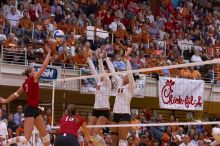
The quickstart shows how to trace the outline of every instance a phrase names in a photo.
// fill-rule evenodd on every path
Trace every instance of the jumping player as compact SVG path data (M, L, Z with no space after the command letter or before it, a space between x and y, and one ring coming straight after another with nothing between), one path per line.
M96 86L95 97L95 101L93 110L92 115L89 119L88 125L102 125L106 124L109 118L110 114L110 105L109 100L111 88L111 81L108 76L102 76L104 77L99 77L95 78L96 80ZM104 74L105 72L103 64L100 53L100 50L97 50L98 63L99 67L99 73ZM91 69L92 74L97 75L99 75L98 74L92 61L90 58L87 58L87 61ZM94 136L96 136L100 134L101 132L101 128L90 128L89 130L91 135Z
M44 146L49 146L50 144L50 137L46 130L46 128L44 120L42 116L40 115L38 107L40 98L40 90L38 81L41 76L46 68L49 62L51 57L50 52L46 44L46 49L48 53L39 71L35 73L35 68L31 67L25 70L24 74L27 78L23 84L17 91L10 95L7 99L1 98L0 99L0 103L5 104L10 102L14 100L19 97L22 93L26 92L27 98L27 104L25 107L24 114L25 118L24 123L24 136L20 136L10 139L7 141L8 145L16 143L21 143L23 144L28 143L32 134L33 127L36 126L40 134L42 141L44 144Z
M84 120L83 119L78 113L77 115L77 110L75 106L76 105L70 104L67 107L67 111L68 115L64 116L60 119L60 125L59 134L56 138L55 141L55 145L53 146L80 146L79 142L78 141L77 134L79 129L82 125Z
M128 124L131 122L130 107L130 103L135 91L135 83L133 75L131 72L128 73L128 74L123 77L123 79L117 75L113 75L117 83L116 97L113 109L113 115L112 124ZM128 127L123 127L119 128L112 128L111 132L112 134L113 146L127 146L127 145L126 141L129 129ZM128 59L131 52L131 48L128 48L125 54L125 56L127 68L128 71L131 71L132 69L130 63ZM113 65L109 59L110 58L106 58L106 61L108 66L111 73L116 73L116 72ZM119 139L119 143L118 141Z

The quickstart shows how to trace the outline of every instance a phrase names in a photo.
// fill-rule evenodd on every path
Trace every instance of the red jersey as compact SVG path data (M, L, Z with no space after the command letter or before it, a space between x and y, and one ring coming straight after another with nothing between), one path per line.
M114 21L114 17L113 16L109 16L105 15L105 17L103 19L103 23L108 25L112 24L110 23Z
M22 86L26 93L28 99L27 100L27 104L30 106L34 107L38 107L40 98L40 94L39 96L40 92L39 83L37 82L36 84L34 81L34 77L29 77L31 78L27 78L23 84L23 86Z
M29 12L30 20L33 21L36 19L35 11L33 10L29 10Z
M72 117L68 116L63 116L60 120L60 125L59 134L64 134L64 133L68 134L72 134L76 136L77 137L78 137L77 134L80 127L80 125L81 127L84 121L83 118L79 115L78 114ZM79 121L80 122L76 122L75 118L77 118Z

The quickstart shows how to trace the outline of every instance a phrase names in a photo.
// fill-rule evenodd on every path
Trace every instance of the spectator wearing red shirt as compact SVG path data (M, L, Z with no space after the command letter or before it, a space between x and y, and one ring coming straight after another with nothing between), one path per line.
M77 134L79 129L82 125L84 121L81 116L77 114L77 110L75 106L76 105L70 104L67 107L67 109L68 115L63 116L60 120L60 124L59 135L56 137L54 146L80 146L79 142L78 141Z
M164 23L165 28L165 32L170 33L171 33L172 23L173 25L173 21L174 20L170 19L168 21Z
M134 15L138 15L138 13L140 13L142 11L141 8L138 7L137 3L132 3L131 1L130 6L130 10Z
M28 10L29 14L30 20L33 21L36 19L36 13L34 9L33 5L30 5L30 9Z

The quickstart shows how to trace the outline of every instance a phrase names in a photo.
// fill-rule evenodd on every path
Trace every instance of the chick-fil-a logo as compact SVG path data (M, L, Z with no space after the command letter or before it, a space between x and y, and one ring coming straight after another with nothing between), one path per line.
M186 108L189 108L191 106L197 107L198 106L202 106L202 98L201 96L195 97L194 97L191 95L189 95L184 98L182 98L180 94L178 97L174 97L173 94L174 92L172 88L174 86L175 82L176 81L171 80L167 80L165 85L163 87L161 91L161 97L164 104L175 105L173 104L181 105L185 105Z

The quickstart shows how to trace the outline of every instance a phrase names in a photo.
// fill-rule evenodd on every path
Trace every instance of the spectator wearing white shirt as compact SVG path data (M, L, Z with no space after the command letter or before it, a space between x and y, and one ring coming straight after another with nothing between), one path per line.
M33 3L34 3L33 6L34 10L39 14L43 13L42 12L42 7L40 3L39 4L38 0L34 0Z
M184 135L183 138L183 142L178 146L195 146L191 143L190 142L190 137L188 135Z
M20 104L17 108L17 113L14 114L14 121L18 127L19 126L20 126L23 116L24 118L23 108Z
M134 26L132 30L134 34L138 34L137 35L141 34L141 23L140 25L139 21L137 21L135 26Z
M200 45L201 42L200 41L196 41L194 44L194 47L193 45L194 50L199 52L203 50L201 46Z
M22 18L23 17L24 7L23 3L20 3L18 6L17 13L18 13L20 17L18 18Z
M113 22L109 25L109 28L112 32L116 32L119 26L120 25L124 30L125 28L125 26L121 23L119 18L117 17L116 17Z
M63 13L62 8L58 3L58 1L54 1L54 5L51 6L51 14L54 14L55 16L55 20L57 23L61 22Z
M20 17L18 13L17 12L16 8L14 7L12 7L10 13L8 13L6 17L7 21L12 27L12 29L16 29L18 26Z
M163 23L167 22L167 19L163 13L160 18L160 21L164 22Z
M199 52L198 51L194 51L194 54L191 58L191 62L202 62L202 60L200 56L199 57Z
M198 146L199 140L199 136L196 132L193 136L193 138L190 143L194 145L194 146Z
M177 44L180 49L183 50L187 49L186 45L184 44L186 43L182 37L182 35L179 35L177 40Z
M8 135L7 126L6 122L2 120L2 110L0 107L0 145L4 145L2 144L6 142L5 141L8 139Z
M181 127L179 127L177 131L176 136L179 142L182 142L183 132L184 134L184 129Z
M191 39L191 36L189 34L188 36L184 41L184 42L187 46L187 49L190 50L192 49L193 43Z
M154 21L154 15L152 15L152 11L149 11L147 16L145 17L149 19L150 23L153 23Z
M164 25L162 26L161 27L159 31L160 36L160 40L163 40L165 35L168 34L163 30L165 30L165 26Z
M11 0L7 0L7 4L3 5L3 12L5 18L9 13L10 13L12 5Z
M8 115L6 105L4 103L1 107L2 111L2 117L3 121L5 118L7 120L8 119Z
M28 9L30 4L32 1L33 0L21 0L20 3L21 4L23 4L25 9Z

